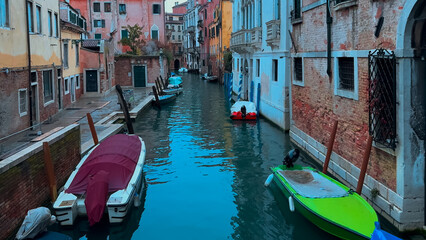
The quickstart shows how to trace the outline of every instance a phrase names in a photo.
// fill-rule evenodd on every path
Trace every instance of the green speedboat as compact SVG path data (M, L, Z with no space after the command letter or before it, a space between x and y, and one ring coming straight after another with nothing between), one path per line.
M310 167L292 166L281 165L281 166L271 168L273 175L267 180L274 181L289 200L290 211L296 210L317 226L327 232L340 238L349 240L362 239L370 239L375 228L375 224L378 220L377 214L371 206L359 195L349 188L328 176Z

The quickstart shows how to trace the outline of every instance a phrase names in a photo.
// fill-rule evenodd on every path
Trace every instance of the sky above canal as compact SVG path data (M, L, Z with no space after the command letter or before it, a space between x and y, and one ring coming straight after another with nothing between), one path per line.
M175 4L175 2L177 2L182 3L186 1L184 0L166 0L166 13L172 13L172 8Z

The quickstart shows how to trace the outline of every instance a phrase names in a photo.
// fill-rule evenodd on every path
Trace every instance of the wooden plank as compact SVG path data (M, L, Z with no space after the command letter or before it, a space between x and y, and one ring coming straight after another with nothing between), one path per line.
M33 139L30 141L35 142L40 141L51 135L56 132L64 128L65 127L57 127L53 129Z

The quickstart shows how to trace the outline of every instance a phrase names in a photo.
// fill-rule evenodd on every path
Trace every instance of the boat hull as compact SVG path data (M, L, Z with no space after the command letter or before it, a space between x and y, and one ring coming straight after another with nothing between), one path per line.
M106 203L104 214L108 214L110 223L121 223L133 205L135 195L137 194L143 184L143 173L142 175L146 151L145 144L141 138L138 139L141 141L141 150L137 164L130 180L125 189L119 190L110 194ZM60 225L66 226L73 225L77 217L87 217L87 212L85 204L85 194L81 195L77 195L70 193L66 193L63 190L59 195L53 206L57 220ZM93 148L80 162L77 166L75 171L71 175L64 187L65 189L69 187L78 170L90 154L95 148Z
M286 198L292 197L294 200L294 205L295 209L311 222L318 227L325 231L342 239L353 240L370 239L371 234L374 229L374 221L368 221L368 218L363 224L368 224L372 225L372 229L370 234L363 234L358 232L354 229L351 229L329 219L316 212L306 205L302 199L303 198L294 191L289 184L282 179L278 172L273 169L272 168L274 177L273 176L273 181L279 188ZM377 221L377 214L375 217L375 221ZM348 218L352 217L348 213ZM361 197L358 194L359 199ZM361 201L366 201L362 199Z

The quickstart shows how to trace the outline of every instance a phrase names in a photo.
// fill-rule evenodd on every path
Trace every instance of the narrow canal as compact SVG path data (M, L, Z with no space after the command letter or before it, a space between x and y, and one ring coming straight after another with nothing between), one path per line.
M268 188L264 187L264 181L270 173L269 168L280 164L285 153L292 148L288 134L261 117L257 123L232 122L229 117L229 106L222 86L201 80L198 75L186 74L184 78L184 91L175 102L158 110L153 108L143 113L134 124L136 133L144 139L147 147L147 154L144 170L147 186L139 208L132 207L132 212L123 224L110 226L107 222L89 229L87 220L79 220L73 228L65 228L57 227L57 231L72 235L74 239L213 239L335 239L316 227L296 212L290 212L287 201L273 184ZM298 163L304 165L308 164L307 157L302 155Z

